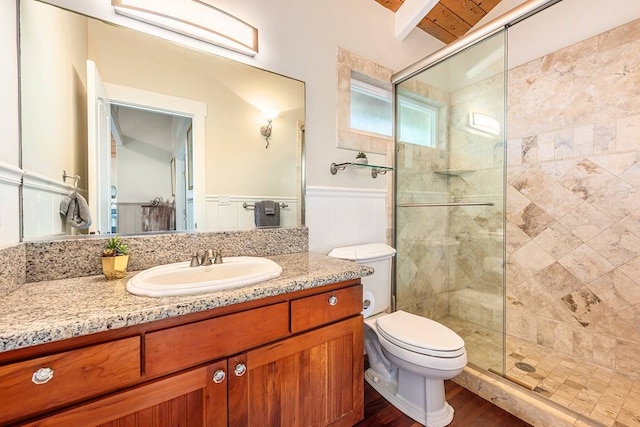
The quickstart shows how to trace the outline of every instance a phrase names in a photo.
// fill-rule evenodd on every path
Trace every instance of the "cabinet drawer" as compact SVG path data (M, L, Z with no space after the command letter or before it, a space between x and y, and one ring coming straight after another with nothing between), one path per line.
M140 379L140 337L133 337L112 342L60 353L0 367L0 401L3 409L0 413L0 423L110 391L134 383ZM46 372L52 373L49 380ZM40 379L35 374L40 372Z
M338 320L360 313L362 310L362 285L359 285L328 292L291 301L291 332L294 333L312 328Z
M268 343L288 335L289 314L287 301L277 304L245 311L151 333L145 335L145 367L146 375L150 377L178 370L243 351L264 344Z

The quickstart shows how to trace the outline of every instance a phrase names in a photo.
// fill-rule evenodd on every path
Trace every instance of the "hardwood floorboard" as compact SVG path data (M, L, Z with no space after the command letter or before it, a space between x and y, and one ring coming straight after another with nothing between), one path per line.
M532 426L451 381L445 381L446 398L455 410L454 418L449 427L532 427ZM417 427L421 425L397 409L380 396L369 384L365 382L365 419L355 426L360 427Z

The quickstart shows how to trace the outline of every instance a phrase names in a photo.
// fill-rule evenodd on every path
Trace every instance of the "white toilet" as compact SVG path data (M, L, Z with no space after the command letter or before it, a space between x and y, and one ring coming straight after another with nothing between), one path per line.
M396 251L386 244L375 243L333 249L328 256L351 260L374 267L375 271L373 275L362 278L364 289L363 298L365 338L364 346L371 367L365 372L365 380L387 400L411 418L429 427L447 426L453 419L454 409L445 401L444 380L453 378L462 371L467 362L467 357L463 339L454 332L438 322L402 311L397 311L389 314L384 312L390 307L391 275L391 260Z

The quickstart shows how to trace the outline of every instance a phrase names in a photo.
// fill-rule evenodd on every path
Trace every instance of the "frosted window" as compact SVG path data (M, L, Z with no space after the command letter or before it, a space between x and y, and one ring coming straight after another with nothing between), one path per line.
M363 82L352 79L351 86L350 127L353 129L390 137L392 136L392 118L393 112L391 96L391 92Z
M437 108L429 104L404 97L398 97L399 113L398 140L401 142L430 147L436 147L437 113Z

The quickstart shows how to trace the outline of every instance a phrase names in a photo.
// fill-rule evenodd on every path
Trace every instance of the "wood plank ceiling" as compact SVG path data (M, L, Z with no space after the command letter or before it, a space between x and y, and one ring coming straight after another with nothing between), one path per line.
M458 39L464 35L502 0L440 0L428 14L419 23L417 27L445 43L448 44ZM395 13L400 7L405 0L374 0L378 3Z

